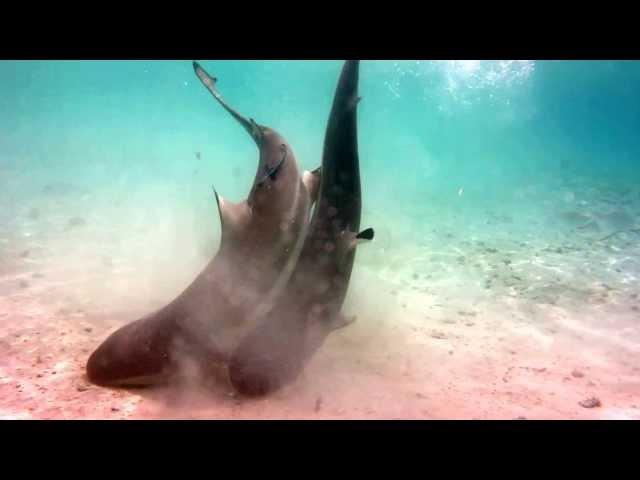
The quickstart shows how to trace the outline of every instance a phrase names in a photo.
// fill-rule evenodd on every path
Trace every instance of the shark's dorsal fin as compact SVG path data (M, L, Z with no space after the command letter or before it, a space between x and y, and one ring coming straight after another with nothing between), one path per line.
M342 232L341 236L341 240L347 250L352 250L360 243L373 240L375 234L373 228L368 228L358 233L353 232L348 229Z
M221 223L221 227L223 236L229 234L235 235L243 231L246 225L250 221L251 211L249 206L246 202L236 203L225 200L213 187L213 190L217 205Z
M374 239L374 237L375 233L373 228L367 228L359 233L355 238L358 240L365 240L369 241Z
M312 171L304 171L303 175L302 180L310 196L311 203L315 203L317 201L321 179L321 167L319 167Z
M339 263L343 261L346 255L354 251L358 244L364 242L372 240L374 237L374 231L371 227L359 233L354 232L347 228L339 235L337 243Z

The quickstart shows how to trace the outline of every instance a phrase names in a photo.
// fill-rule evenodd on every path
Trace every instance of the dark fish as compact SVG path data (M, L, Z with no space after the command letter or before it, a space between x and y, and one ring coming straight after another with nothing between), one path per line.
M245 395L263 395L282 387L296 378L312 356L321 346L329 333L353 322L340 313L347 291L354 261L358 240L371 240L375 234L371 228L359 233L361 210L361 192L357 132L357 118L359 61L347 61L344 66L338 84L326 132L322 162L318 200L298 262L286 288L273 309L262 318L259 324L244 337L231 357L229 368L230 379L236 390Z

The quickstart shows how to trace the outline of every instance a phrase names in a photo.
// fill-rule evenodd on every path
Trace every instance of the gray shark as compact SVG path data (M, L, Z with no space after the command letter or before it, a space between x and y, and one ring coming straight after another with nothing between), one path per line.
M373 239L374 230L368 229L359 233L361 214L361 191L357 131L357 118L359 61L347 61L342 69L326 131L321 170L321 180L317 202L298 262L284 292L274 306L255 327L244 336L229 360L229 379L239 393L249 396L264 395L282 387L296 378L330 333L351 323L340 313L348 288L354 262L357 242Z
M214 97L247 131L259 149L258 169L248 198L240 203L228 202L213 189L221 221L221 242L217 254L191 284L173 301L159 310L121 328L108 337L89 358L86 369L89 381L102 386L147 386L166 382L183 374L190 365L204 371L215 363L225 361L245 331L279 294L292 272L300 253L309 219L312 197L318 193L319 172L305 172L302 176L291 146L279 133L239 114L224 101L216 88L216 80L195 61L193 67L197 76Z

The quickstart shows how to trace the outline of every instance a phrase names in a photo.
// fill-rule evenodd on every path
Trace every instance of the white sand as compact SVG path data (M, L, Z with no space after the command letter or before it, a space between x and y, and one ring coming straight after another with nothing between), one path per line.
M356 323L332 335L296 383L268 398L248 401L234 396L222 375L202 389L111 390L87 384L83 369L88 356L111 331L172 299L195 275L215 249L216 232L201 233L216 223L213 203L208 220L200 222L202 210L178 215L163 191L142 206L142 199L115 201L105 192L69 192L65 195L41 194L7 219L0 233L0 418L73 419L170 418L243 419L513 419L640 419L640 287L640 234L626 231L600 243L595 240L613 232L610 227L636 228L637 196L621 206L604 201L575 215L561 216L562 211L577 211L581 196L561 191L546 204L539 202L529 211L486 209L469 216L462 206L445 216L436 207L402 213L367 210L363 223L377 228L377 242L360 248L345 313L358 316ZM581 214L600 222L598 231L580 230ZM602 406L584 409L578 402L597 396ZM70 218L81 217L85 223L68 228ZM423 229L415 228L416 215L423 219ZM522 190L523 198L537 193Z

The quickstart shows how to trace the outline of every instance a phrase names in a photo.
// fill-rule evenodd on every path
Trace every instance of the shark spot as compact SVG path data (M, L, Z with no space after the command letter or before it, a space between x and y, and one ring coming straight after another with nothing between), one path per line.
M329 256L323 253L321 253L321 254L317 256L316 261L317 265L321 267L325 266L329 261Z
M335 196L342 195L344 191L344 190L340 185L334 185L330 190L332 195L337 195Z
M329 282L327 281L321 281L316 284L315 289L316 294L320 295L321 294L325 293L330 287L331 286Z
M326 242L324 245L324 250L329 253L335 250L335 244L331 242Z
M339 174L339 178L341 182L345 182L350 179L350 175L349 173L345 171L341 171Z

